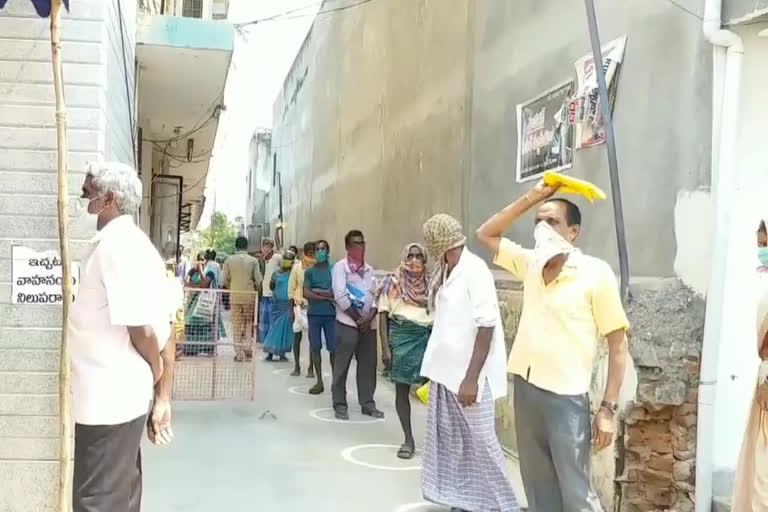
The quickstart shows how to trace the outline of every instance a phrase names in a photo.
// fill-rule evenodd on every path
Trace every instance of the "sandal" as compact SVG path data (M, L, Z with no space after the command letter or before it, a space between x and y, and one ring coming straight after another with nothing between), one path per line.
M414 448L406 444L402 444L400 448L397 453L397 458L408 460L413 458L414 452Z

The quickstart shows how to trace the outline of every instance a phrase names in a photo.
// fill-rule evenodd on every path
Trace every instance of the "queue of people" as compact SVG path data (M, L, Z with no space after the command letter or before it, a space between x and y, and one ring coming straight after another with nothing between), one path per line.
M167 444L173 439L170 408L174 344L183 329L185 354L194 355L215 349L215 340L224 335L222 315L205 314L223 294L206 292L225 286L239 318L233 325L237 362L252 359L256 295L260 290L258 334L268 361L294 355L294 376L302 375L299 356L304 330L308 330L311 361L307 372L317 380L310 393L324 393L321 351L325 342L332 368L331 398L336 419L349 419L346 384L352 358L357 360L358 399L363 415L384 418L374 399L377 382L377 329L381 329L382 358L396 387L396 408L405 439L396 455L409 460L417 450L411 424L410 388L430 381L421 489L426 500L462 512L504 512L520 510L495 430L495 401L507 394L507 373L514 376L515 427L523 482L530 512L602 511L590 481L590 452L611 444L627 355L626 332L629 327L614 275L607 263L581 253L574 245L583 227L578 206L554 195L557 189L541 183L485 222L476 233L479 242L490 250L496 264L524 282L524 304L516 338L508 362L494 278L486 262L469 250L461 223L446 214L435 215L423 225L424 245L412 242L404 248L399 265L379 283L367 259L364 233L353 229L345 237L346 255L331 265L331 246L322 239L277 255L273 241L263 243L263 263L247 253L247 239L236 240L237 253L220 264L212 251L203 252L186 276L186 284L195 291L181 313L179 289L157 294L144 293L167 279L165 263L131 218L141 200L141 185L132 169L119 163L90 167L83 188L83 219L92 218L98 232L82 269L80 291L67 325L72 345L73 413L75 424L74 510L140 510L141 484L140 437L145 427L152 443ZM760 380L741 465L741 502L763 497L765 468L762 423L768 386ZM592 418L587 393L599 341L606 340L609 368L603 400ZM535 206L534 249L525 249L502 235L521 215ZM758 323L758 352L766 360L768 307L761 305ZM768 266L764 222L758 231L759 257ZM131 272L138 262L144 272Z
M362 232L353 229L345 237L346 256L331 265L329 244L323 240L304 244L301 259L295 246L275 260L271 243L264 247L265 264L276 268L268 282L272 297L262 309L272 313L265 325L260 325L268 360L294 352L294 376L302 375L299 360L303 329L308 330L311 359L308 373L318 380L309 393L324 393L321 352L324 339L332 367L331 398L336 419L349 419L346 386L350 362L356 358L358 399L363 414L382 419L374 398L377 381L377 336L381 344L381 360L395 386L395 404L404 439L396 455L403 459L413 458L417 444L412 431L410 391L429 381L428 413L423 466L423 493L426 500L460 511L515 511L520 509L509 479L505 459L495 431L495 401L507 394L507 373L514 375L514 402L517 413L515 420L522 476L530 511L602 511L590 479L590 452L608 447L613 439L618 399L626 367L628 322L620 299L616 278L607 262L582 254L574 245L583 227L579 208L567 199L553 197L558 188L540 184L485 222L476 232L477 240L491 252L494 263L524 283L524 305L514 347L507 362L502 324L493 275L485 262L467 248L467 238L459 221L445 214L435 215L424 224L424 245L414 242L404 247L399 265L379 282L365 256L366 242ZM599 340L607 342L609 357L607 384L598 410L592 416L587 395ZM537 207L533 249L525 249L502 235L524 212Z

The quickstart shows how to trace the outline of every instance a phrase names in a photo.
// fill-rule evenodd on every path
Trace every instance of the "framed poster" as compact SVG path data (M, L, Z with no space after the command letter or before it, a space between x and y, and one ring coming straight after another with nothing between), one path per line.
M527 101L517 105L517 131L518 135L517 152L517 183L539 178L545 171L558 171L571 167L573 156L573 127L568 121L568 104L573 91L574 82L571 80L554 87Z
M575 61L577 81L577 95L571 107L573 113L571 121L576 127L576 148L581 149L595 146L605 142L605 130L604 121L600 108L599 95L593 57L591 53ZM608 94L612 111L614 106L617 90L618 76L625 51L627 36L623 36L602 47L603 66Z

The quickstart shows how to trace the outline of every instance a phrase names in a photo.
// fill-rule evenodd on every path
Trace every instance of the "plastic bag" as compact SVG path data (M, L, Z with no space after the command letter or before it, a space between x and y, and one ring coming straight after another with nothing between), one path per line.
M419 399L422 403L426 404L428 403L430 388L430 382L429 381L416 390L416 394Z

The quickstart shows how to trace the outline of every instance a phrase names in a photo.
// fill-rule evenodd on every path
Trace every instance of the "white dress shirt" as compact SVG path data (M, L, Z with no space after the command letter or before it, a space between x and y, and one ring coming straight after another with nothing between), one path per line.
M129 216L123 216L110 221L91 241L90 254L82 265L78 293L69 315L68 332L71 348L72 388L73 397L72 412L76 423L90 425L114 425L129 422L147 413L153 396L153 375L148 364L132 345L128 331L129 326L151 326L154 330L161 348L167 343L170 335L169 311L179 305L171 303L167 276L162 258L145 234L137 227Z
M503 329L493 275L485 262L465 247L458 262L438 292L435 301L434 322L421 369L421 375L444 386L456 395L466 375L474 349L479 327L494 327L489 353L478 378L478 401L482 398L484 386L487 380L493 400L507 395L507 385L505 365L506 355Z

